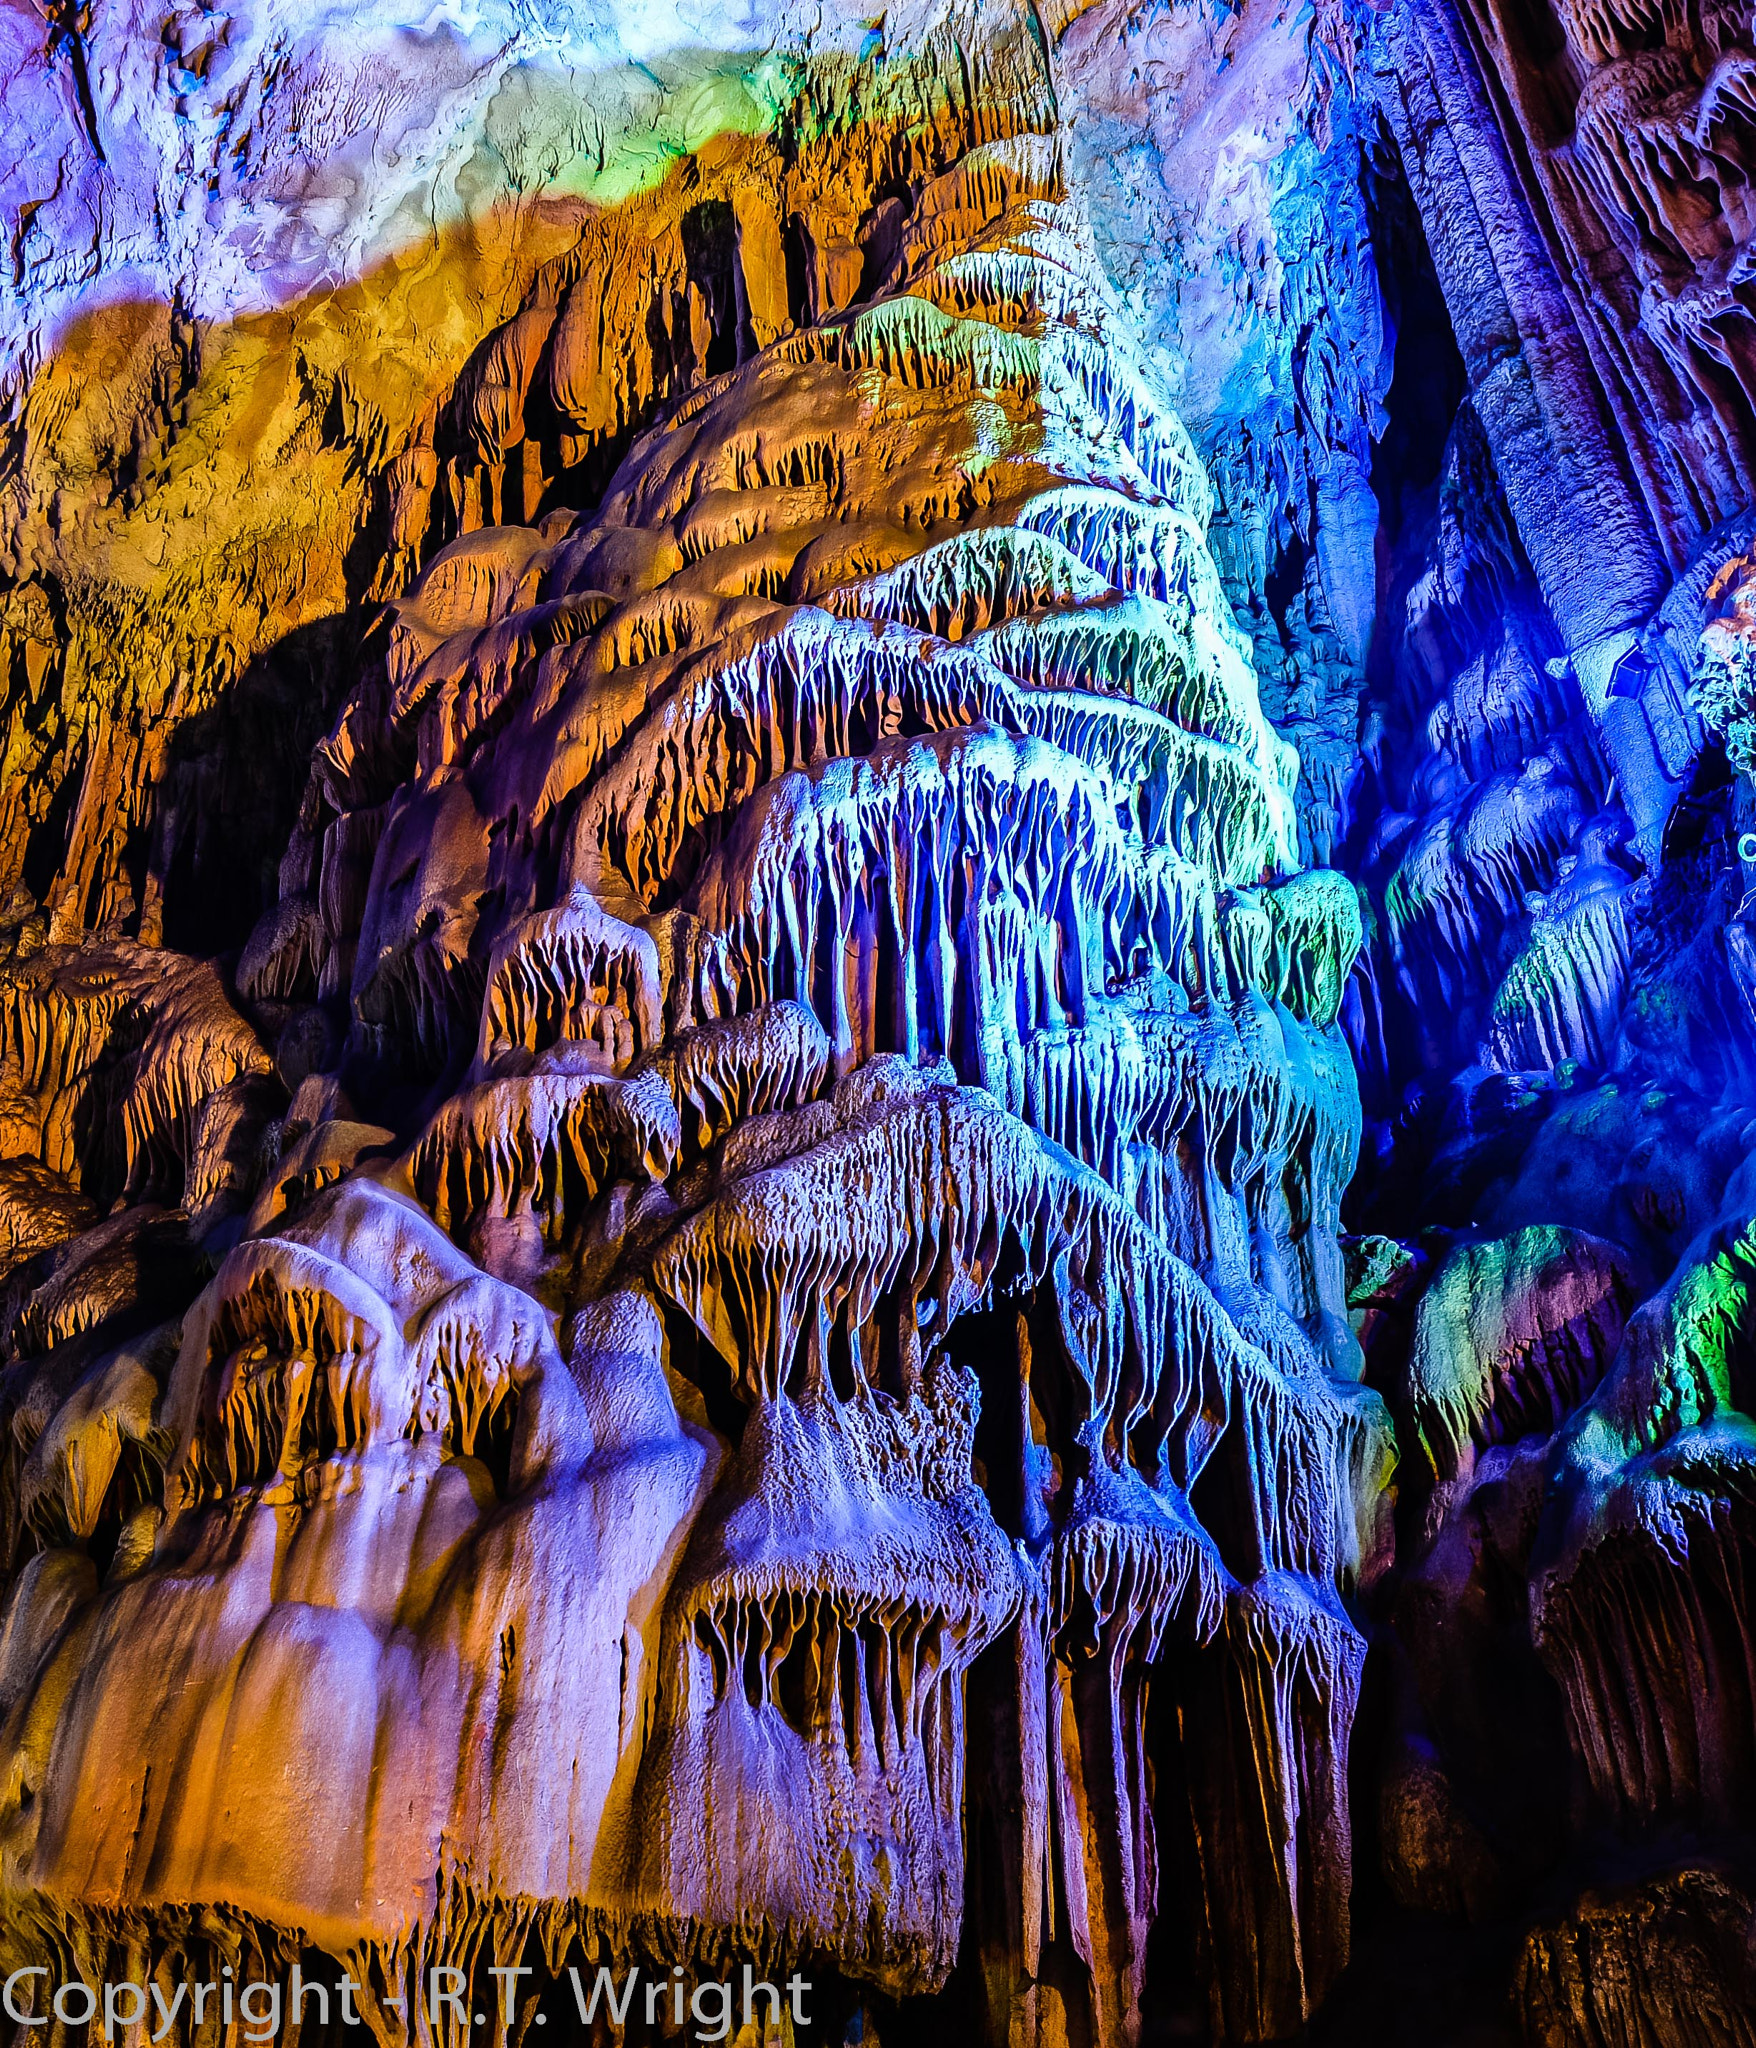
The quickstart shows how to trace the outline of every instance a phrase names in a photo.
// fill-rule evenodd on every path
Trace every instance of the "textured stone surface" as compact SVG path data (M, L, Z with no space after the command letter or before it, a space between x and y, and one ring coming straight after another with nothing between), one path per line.
M5 12L0 369L0 1955L91 1980L350 1971L381 2048L474 2038L422 1973L458 1969L486 2041L523 2040L489 1973L531 1967L544 2024L573 2030L567 1968L811 1978L814 2011L782 2037L1111 2048L1172 2040L1695 2045L1746 2038L1756 1822L1755 1357L1756 948L1743 907L1756 809L1747 282L1749 23L1701 9L914 4L901 9L280 5L177 6ZM667 2002L579 2039L688 2038Z
M1365 1643L1342 1602L1384 1564L1390 1419L1359 1379L1335 1234L1359 1119L1337 1013L1360 931L1352 886L1299 866L1294 755L1269 724L1205 540L1211 490L1193 446L1119 311L1065 165L1047 53L1004 9L871 59L803 45L775 108L557 221L545 261L503 259L497 317L401 453L377 448L389 518L366 587L387 595L313 758L270 903L222 970L123 938L69 940L67 898L24 927L6 997L23 1161L69 1191L35 1228L78 1232L78 1197L167 1202L195 1257L183 1298L160 1302L99 1224L25 1275L14 1348L79 1364L20 1388L20 1556L115 1550L69 1623L65 1573L28 1565L12 1596L22 1728L2 1864L15 1942L51 1920L82 1958L138 1943L353 1956L373 1997L432 1962L637 1953L658 1965L793 1964L894 1997L940 1990L963 1952L980 1958L992 2029L1040 2040L1136 2038L1157 1904L1155 1778L1180 1748L1217 2021L1250 2039L1296 2029L1346 1963L1349 1746ZM1013 1740L1005 1757L966 1739L966 1675L986 1657ZM966 1914L965 1800L1006 1818L980 1912ZM343 364L327 404L357 419L368 372ZM1187 1695L1181 1737L1148 1711L1161 1687ZM361 1814L340 1844L299 1817Z

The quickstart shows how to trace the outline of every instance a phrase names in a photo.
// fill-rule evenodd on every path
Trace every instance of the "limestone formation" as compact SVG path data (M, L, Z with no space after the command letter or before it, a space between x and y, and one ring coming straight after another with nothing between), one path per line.
M426 438L395 458L383 628L313 760L279 883L232 974L114 940L31 952L7 987L24 1284L17 1309L15 1699L3 1881L14 1948L45 1927L81 1966L145 1949L349 1959L374 1997L492 1957L798 1966L893 1997L934 1992L973 1954L1001 2037L1129 2042L1141 2033L1161 1824L1198 1850L1216 2022L1250 2040L1300 2025L1348 1957L1347 1753L1365 1643L1342 1603L1382 1568L1389 1417L1359 1380L1334 1234L1359 1122L1336 1016L1360 933L1352 888L1298 868L1293 755L1268 724L1203 538L1211 502L1199 459L1115 306L1054 130L1052 81L1028 18L999 17L962 53L937 29L882 75L808 58L779 134L733 137L587 226L468 361ZM82 1198L161 1203L196 1262L172 1301L78 1209ZM965 1697L983 1663L1011 1671L1009 1756L971 1747ZM1002 1863L968 1911L965 1804L1006 1816ZM1187 1804L1159 1819L1164 1745L1186 1750ZM544 493L613 469L586 511ZM1180 1735L1148 1709L1161 1687L1188 1699Z
M879 13L767 0L719 16L634 0L165 4L0 13L0 1586L0 2000L21 2041L262 2047L234 1992L304 1981L333 2002L270 2029L394 2048L708 2040L1116 2048L1285 2041L1662 2048L1749 2041L1756 1842L1756 687L1756 355L1750 343L1756 45L1731 11L1620 0L1137 7L1124 0L912 0ZM77 2014L77 1985L124 1987L140 2010ZM690 1998L772 1984L775 2014Z

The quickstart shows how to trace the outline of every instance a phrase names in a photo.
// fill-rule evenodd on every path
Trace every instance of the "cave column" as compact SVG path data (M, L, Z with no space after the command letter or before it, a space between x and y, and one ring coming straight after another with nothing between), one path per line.
M1676 723L1676 705L1644 707L1640 691L1669 691L1663 675L1644 676L1638 653L1643 630L1669 589L1672 570L1640 480L1639 454L1617 422L1537 217L1533 181L1514 164L1500 112L1466 24L1446 0L1408 0L1385 21L1377 92L1419 209L1478 413L1534 573L1556 624L1646 858L1654 859L1684 764L1664 758L1653 726Z

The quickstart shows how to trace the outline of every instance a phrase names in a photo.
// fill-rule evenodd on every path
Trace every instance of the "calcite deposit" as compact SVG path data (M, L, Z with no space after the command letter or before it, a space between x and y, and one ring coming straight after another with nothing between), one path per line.
M683 2038L1093 2048L1287 2041L1658 2048L1750 2040L1756 1901L1756 933L1756 521L1746 288L1749 25L1708 10L922 0L875 15L767 0L720 20L659 4L250 4L0 12L0 298L0 1975L8 2022L52 2041L256 2042L233 1988L322 1984L337 2003L285 2027L390 2048ZM754 2014L690 1998L762 1979ZM138 1997L82 2015L80 1984Z

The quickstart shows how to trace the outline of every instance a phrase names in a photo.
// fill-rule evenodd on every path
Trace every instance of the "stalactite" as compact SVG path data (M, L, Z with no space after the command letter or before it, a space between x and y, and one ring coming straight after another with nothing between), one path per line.
M1353 883L1300 865L1296 757L1268 721L1206 537L1214 498L1193 444L1115 301L1070 177L1037 26L985 39L937 29L894 62L804 61L774 128L728 134L560 231L401 445L365 428L388 530L367 650L313 758L292 844L233 982L273 1061L209 969L177 964L153 988L38 954L0 1015L26 1094L58 1117L131 1001L150 1021L118 1094L128 1196L180 1196L175 1298L146 1300L141 1211L44 1246L3 1331L21 1398L0 1410L0 1497L20 1562L0 1639L41 1645L11 1786L2 1947L28 1919L86 1958L127 1943L279 1958L296 1941L348 1959L374 1999L426 1969L617 1953L677 1967L792 1964L889 1997L940 1991L960 1968L966 1902L985 1884L963 1817L1019 1811L990 2001L1120 2048L1147 2024L1162 1845L1201 1853L1214 2008L1242 2039L1301 2022L1346 1955L1346 1760L1362 1645L1342 1608L1381 1572L1391 1431L1350 1333L1336 1227L1360 1125L1337 1022L1363 926ZM288 1832L309 1801L362 1817L344 1845ZM1187 1815L1156 1793L1171 1743L1192 1791ZM977 1743L970 1701L1009 1730L1003 1755ZM41 1364L79 1344L92 1353L71 1387ZM84 1164L42 1139L42 1174ZM455 2014L421 2036L462 2048Z

